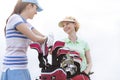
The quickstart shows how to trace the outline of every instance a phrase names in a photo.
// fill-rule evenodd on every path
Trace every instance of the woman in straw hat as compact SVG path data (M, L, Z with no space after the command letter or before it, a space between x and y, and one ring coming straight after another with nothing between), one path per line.
M64 32L68 34L68 37L64 39L65 45L65 47L69 47L71 49L76 51L80 53L80 57L82 58L81 68L81 72L83 72L87 74L89 74L90 70L91 72L92 64L90 52L90 49L87 43L88 42L86 42L83 40L82 40L79 38L78 37L76 34L76 33L78 30L80 26L77 20L73 17L70 16L65 18L61 21L60 21L58 25L59 25L59 27L63 28Z
M12 13L8 19L7 18L5 29L6 44L7 46L6 51L3 62L3 72L1 78L1 80L31 80L30 74L27 68L28 61L27 58L26 52L30 42L31 41L42 43L46 40L46 37L34 28L31 24L27 22L27 19L33 19L34 15L38 12L42 11L42 10L37 0L18 0L18 1Z

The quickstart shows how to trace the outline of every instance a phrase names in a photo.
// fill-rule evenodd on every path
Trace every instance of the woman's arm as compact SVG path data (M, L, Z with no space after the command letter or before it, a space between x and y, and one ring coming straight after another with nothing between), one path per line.
M92 66L92 62L90 52L89 50L85 52L85 54L87 62L87 67L84 71L87 75L91 70Z
M44 35L34 28L32 30L35 34L40 36L45 37Z
M25 35L30 39L35 42L43 43L46 39L46 37L41 35L42 36L38 35L35 35L39 33L37 31L36 33L33 29L33 31L29 29L27 25L24 23L17 25L16 29Z

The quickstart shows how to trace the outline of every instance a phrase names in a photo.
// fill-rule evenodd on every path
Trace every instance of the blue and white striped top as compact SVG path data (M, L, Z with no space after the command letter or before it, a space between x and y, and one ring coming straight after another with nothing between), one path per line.
M28 64L26 53L28 47L30 42L30 39L29 39L23 34L16 29L17 25L22 24L20 23L25 23L27 24L29 29L33 29L33 27L23 18L19 15L17 14L13 14L9 19L7 24L6 27L6 46L7 44L6 52L4 57L3 64L4 70L9 69L7 68L12 69L23 69L27 68L27 62Z

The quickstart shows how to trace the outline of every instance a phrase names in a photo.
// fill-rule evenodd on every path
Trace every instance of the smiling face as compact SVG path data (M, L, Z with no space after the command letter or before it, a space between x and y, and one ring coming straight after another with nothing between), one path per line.
M63 30L68 34L73 33L71 32L75 32L75 23L73 22L69 22L65 21L67 22L63 22Z

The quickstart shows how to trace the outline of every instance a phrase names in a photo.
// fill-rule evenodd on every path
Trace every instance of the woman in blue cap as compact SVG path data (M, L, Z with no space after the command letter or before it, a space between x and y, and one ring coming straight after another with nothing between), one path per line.
M7 46L6 51L3 62L3 70L1 78L1 80L31 80L30 74L27 68L28 61L27 58L26 52L30 42L32 41L41 43L42 44L46 39L46 37L34 28L31 24L27 22L27 19L33 19L34 15L38 12L42 11L42 10L37 0L18 0L18 1L12 13L8 19L7 18L5 29L6 45Z

